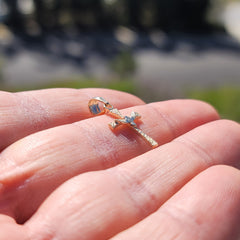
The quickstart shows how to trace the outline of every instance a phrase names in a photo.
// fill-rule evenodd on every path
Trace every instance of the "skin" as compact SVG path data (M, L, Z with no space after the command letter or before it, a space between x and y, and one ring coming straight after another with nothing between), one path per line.
M240 171L240 127L238 123L227 120L220 120L216 111L208 104L193 100L173 100L148 104L134 96L125 93L104 89L53 89L18 93L0 92L0 132L1 136L0 143L1 150L0 159L0 240L102 240L106 239L119 240L170 240L206 240L236 240L240 238L239 222L240 218ZM147 134L157 140L160 146L152 150L145 141L127 126L111 131L107 124L114 119L105 115L94 117L90 115L87 104L90 98L101 95L128 117L132 111L139 112L143 116L136 124Z

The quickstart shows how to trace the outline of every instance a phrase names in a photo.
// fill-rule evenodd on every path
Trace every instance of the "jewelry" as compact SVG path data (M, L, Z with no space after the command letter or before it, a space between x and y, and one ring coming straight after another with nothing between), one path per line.
M136 112L132 112L130 116L131 117L125 116L124 116L120 113L118 109L114 108L110 103L103 98L101 97L95 97L90 100L88 104L89 109L92 114L95 115L107 114L115 118L114 122L109 123L109 127L113 130L119 126L122 125L127 125L131 127L145 140L150 144L152 148L156 148L159 144L153 139L146 134L140 129L138 128L136 122L135 124L135 120L141 118L140 114ZM99 103L103 103L103 106L99 107Z

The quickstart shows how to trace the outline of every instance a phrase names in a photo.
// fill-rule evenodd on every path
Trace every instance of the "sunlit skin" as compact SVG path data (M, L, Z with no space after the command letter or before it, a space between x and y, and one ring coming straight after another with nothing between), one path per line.
M0 92L0 172L0 240L102 240L106 239L119 240L163 240L167 239L182 240L237 240L240 236L239 224L240 220L240 171L240 127L238 123L227 120L220 120L216 111L208 104L194 100L173 100L146 104L135 96L117 91L102 89L53 89L47 90L13 93ZM153 149L128 126L111 130L108 125L112 118L106 115L92 117L88 107L88 100L96 96L101 96L108 100L126 116L130 116L135 111L142 115L141 121L136 121L137 126L152 137L159 143L159 147Z

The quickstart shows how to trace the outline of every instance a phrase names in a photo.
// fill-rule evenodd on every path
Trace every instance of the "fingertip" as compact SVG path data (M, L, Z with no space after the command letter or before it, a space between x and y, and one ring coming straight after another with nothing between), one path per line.
M229 132L229 134L233 134L234 132L238 137L239 135L239 140L240 138L240 124L232 120L224 119L222 119L218 121L217 120L217 124L219 124L219 126L225 129L226 129L227 132Z
M240 168L240 124L234 121L230 120L224 120L219 120L209 124L215 124L215 130L208 134L212 134L218 137L216 144L211 146L213 147L219 143L221 143L222 149L222 153L227 155L232 156L228 158L230 159L226 159L226 164L231 165L235 167Z
M216 165L210 167L198 175L205 184L202 184L208 187L206 188L210 188L212 185L212 192L221 191L223 195L225 195L226 198L230 198L231 195L238 196L240 202L240 187L239 189L240 181L240 170L231 166L223 165Z
M206 102L198 100L188 99L175 99L166 101L165 107L166 106L171 110L172 108L175 112L177 108L180 114L184 116L188 115L187 116L191 119L193 119L196 121L208 122L213 121L220 119L220 117L217 111L213 106ZM152 104L156 104L158 103L154 103Z
M214 106L209 103L208 103L204 101L193 99L189 100L190 101L195 102L193 103L200 105L198 106L202 106L203 109L211 115L214 120L220 119L220 116L218 112Z
M149 104L154 111L158 113L161 117L161 118L165 119L167 124L170 129L172 129L172 133L175 138L195 128L210 122L218 120L219 116L216 110L212 106L207 103L198 100L184 99L178 99L174 100L170 100L163 102L158 102ZM178 129L178 132L174 131L174 127Z
M184 99L185 102L190 105L195 105L199 112L200 113L202 113L209 117L210 122L211 121L220 119L220 116L218 112L214 106L204 101L195 99Z

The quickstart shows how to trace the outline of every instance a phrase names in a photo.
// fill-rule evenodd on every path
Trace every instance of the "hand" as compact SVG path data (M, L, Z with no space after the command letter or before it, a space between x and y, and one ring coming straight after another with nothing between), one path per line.
M240 124L226 120L220 120L215 110L206 103L193 100L174 100L149 104L145 104L139 99L128 94L110 90L98 89L73 90L69 89L54 89L13 94L0 91L0 147L2 151L0 157L0 240L101 240L105 239L120 240L163 240L167 239L188 240L230 240L240 239L239 223L240 219L240 173L238 169L240 162ZM107 125L113 119L105 115L91 118L88 108L89 99L96 96L102 96L127 115L132 111L138 111L142 116L141 129L159 142L159 147L153 150L133 131L127 127L117 132L111 131Z

